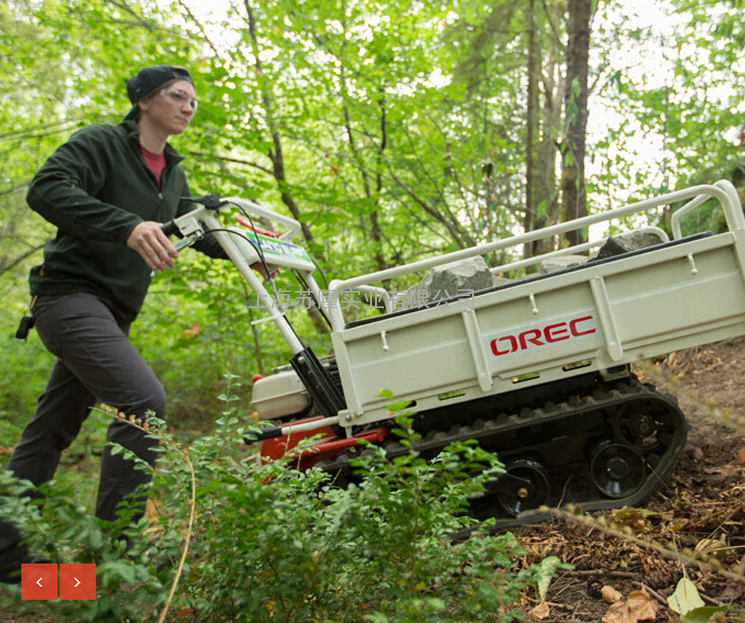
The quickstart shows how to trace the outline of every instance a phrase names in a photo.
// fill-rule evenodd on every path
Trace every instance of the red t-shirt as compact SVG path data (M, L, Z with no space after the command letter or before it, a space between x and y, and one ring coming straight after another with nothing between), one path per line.
M148 150L141 145L141 151L146 164L155 176L160 189L161 185L161 180L162 172L166 165L166 160L164 152L156 154Z

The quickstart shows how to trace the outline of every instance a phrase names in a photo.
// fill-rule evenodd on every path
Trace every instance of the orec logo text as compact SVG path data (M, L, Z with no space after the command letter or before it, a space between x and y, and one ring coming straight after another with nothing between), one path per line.
M543 346L570 339L590 335L597 332L593 316L588 315L570 320L546 325L545 327L526 330L516 334L506 335L493 340L490 343L492 353L496 356L506 355L514 352L527 350L531 346Z

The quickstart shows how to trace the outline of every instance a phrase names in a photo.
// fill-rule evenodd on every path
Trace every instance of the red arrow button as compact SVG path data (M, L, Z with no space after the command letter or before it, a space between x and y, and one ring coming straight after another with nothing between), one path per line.
M60 564L60 599L65 600L96 600L96 564Z
M21 595L23 600L57 600L57 564L47 564L35 563L33 564L23 564L21 568Z

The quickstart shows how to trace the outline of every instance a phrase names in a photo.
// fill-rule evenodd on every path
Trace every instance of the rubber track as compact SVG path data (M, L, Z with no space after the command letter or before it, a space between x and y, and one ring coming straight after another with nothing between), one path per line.
M414 449L426 457L434 456L446 446L455 442L476 439L484 447L500 453L514 454L520 450L519 446L500 447L499 440L503 435L555 421L573 421L599 411L609 414L634 401L664 409L672 425L672 433L659 461L642 484L633 494L623 498L606 498L598 490L596 499L582 501L581 506L586 511L601 510L618 507L637 505L652 493L673 468L684 448L689 426L673 397L659 392L649 385L643 384L633 378L607 390L597 389L590 394L581 395L573 394L565 401L557 403L549 402L536 409L523 408L519 413L501 414L490 420L477 420L469 425L453 425L449 430L432 431L422 438L413 442ZM333 474L349 474L351 469L350 462L360 455L355 449L349 449L334 459L320 461L316 466ZM498 517L495 529L499 530L526 523L544 520L549 516L549 512L531 511L516 517ZM388 441L383 444L388 458L392 459L410 452L407 447L396 441Z

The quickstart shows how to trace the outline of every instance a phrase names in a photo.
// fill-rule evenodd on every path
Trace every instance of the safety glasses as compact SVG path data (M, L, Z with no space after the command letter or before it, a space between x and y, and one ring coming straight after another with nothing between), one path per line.
M168 88L164 88L158 93L162 96L166 96L179 103L180 104L187 103L193 112L196 112L198 103L196 98L190 96L184 91L180 89Z

